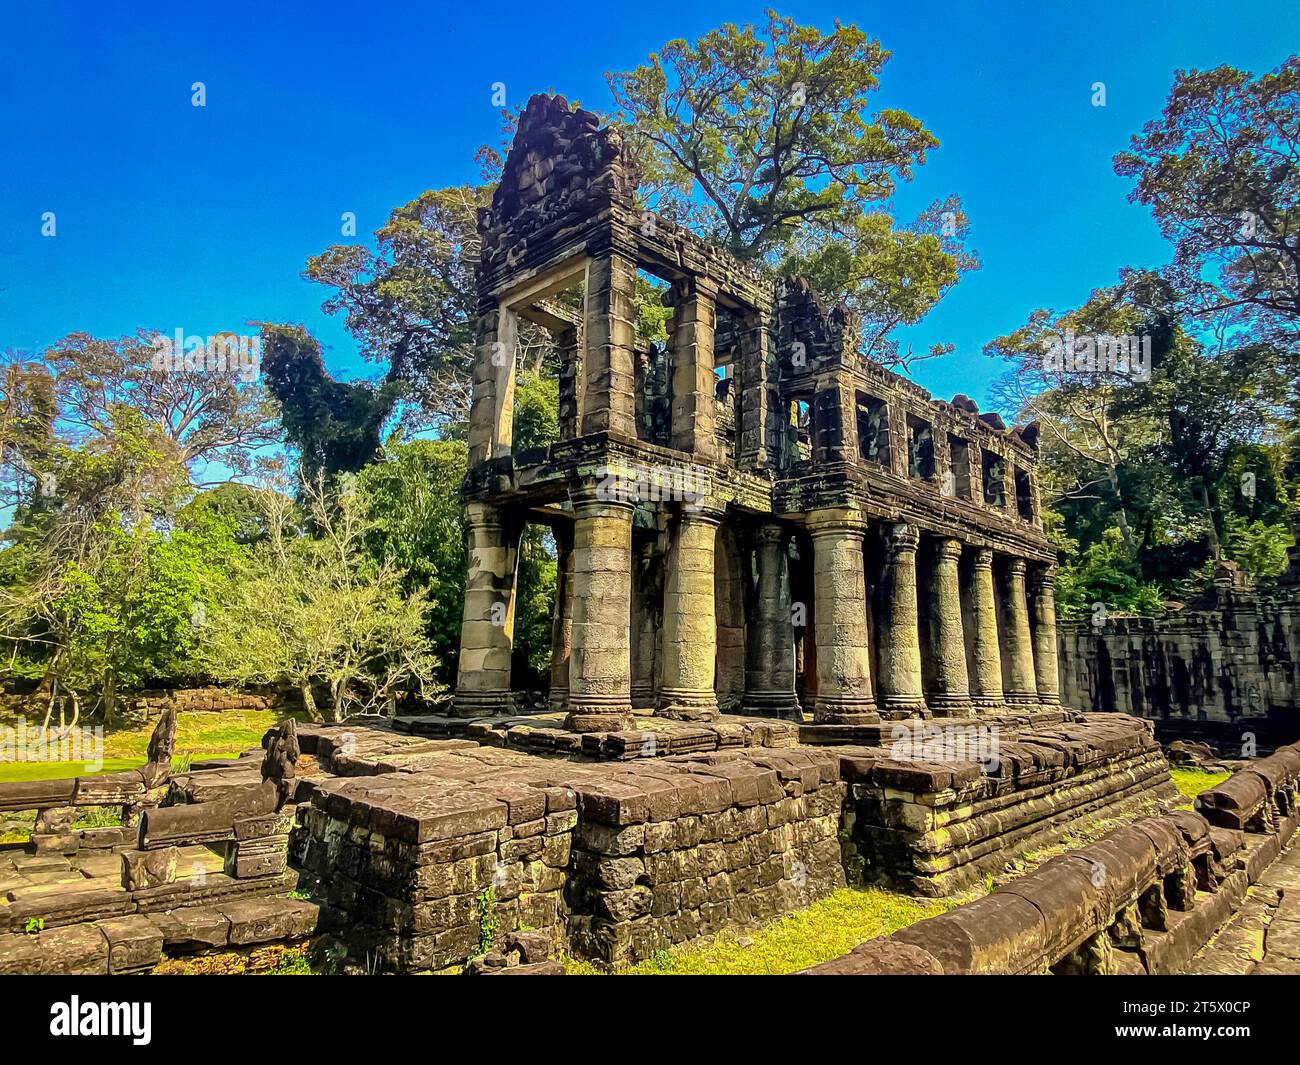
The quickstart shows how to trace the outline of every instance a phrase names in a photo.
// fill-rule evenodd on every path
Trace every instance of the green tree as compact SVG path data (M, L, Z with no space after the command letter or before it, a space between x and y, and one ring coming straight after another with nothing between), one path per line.
M766 262L784 275L804 274L831 300L844 299L862 320L865 351L878 360L906 370L917 360L946 352L942 345L925 354L901 353L888 335L897 325L916 323L979 260L961 246L969 226L957 196L936 202L911 224L898 226L885 208L900 182L909 181L938 141L917 119L901 109L870 110L889 53L857 27L838 23L829 34L768 11L765 26L725 24L694 41L673 39L632 71L606 74L621 122L636 148L643 172L643 194L650 207L719 241L741 258Z
M425 697L436 687L437 662L425 626L425 590L404 591L398 566L387 556L376 562L365 550L366 523L354 478L344 476L335 495L326 490L323 476L304 484L302 494L315 535L294 535L293 504L281 491L265 492L267 535L231 579L214 590L200 656L206 670L221 682L239 685L287 683L297 687L310 717L320 720L314 689L326 688L334 721L359 713L382 712L404 696Z
M282 426L290 444L296 447L304 476L309 480L322 473L330 477L342 473L355 473L373 457L380 445L382 427L392 413L402 391L400 383L389 382L377 387L365 381L344 383L333 380L324 366L319 342L299 326L263 324L263 372L270 390L280 404Z
M400 574L402 592L409 595L424 587L430 599L426 629L439 665L438 678L447 684L455 680L466 568L466 549L459 490L467 469L467 448L462 441L417 440L408 442L389 441L378 460L363 468L357 477L357 493L366 524L364 539L365 551L374 564L390 558Z
M1292 56L1275 70L1256 77L1226 65L1207 71L1178 71L1162 115L1131 140L1130 149L1115 156L1115 173L1137 179L1129 199L1150 206L1163 234L1175 244L1174 261L1168 273L1194 315L1211 316L1226 313L1227 319L1251 326L1256 339L1278 330L1294 344L1300 319L1300 156L1300 58Z

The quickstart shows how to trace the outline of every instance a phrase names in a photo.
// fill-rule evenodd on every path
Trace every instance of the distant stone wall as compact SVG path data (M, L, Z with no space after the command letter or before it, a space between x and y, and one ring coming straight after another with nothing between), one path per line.
M170 708L180 712L258 711L279 709L287 705L297 705L297 694L274 689L237 690L215 687L146 690L126 695L123 701L127 705L129 714L147 719L154 719Z
M1063 622L1059 625L1061 693L1063 703L1082 710L1119 711L1154 720L1160 740L1200 739L1234 750L1253 737L1260 751L1294 741L1300 733L1300 593L1294 586L1272 594L1260 594L1225 575L1203 599L1159 618L1110 618L1097 627L1090 620Z
M211 686L194 688L163 688L118 692L118 712L128 719L151 721L161 716L166 710L175 709L180 712L262 711L299 706L301 701L296 691L265 688L239 690ZM0 711L11 714L43 717L46 707L46 696L15 692L8 693L0 692ZM58 724L57 712L53 724Z

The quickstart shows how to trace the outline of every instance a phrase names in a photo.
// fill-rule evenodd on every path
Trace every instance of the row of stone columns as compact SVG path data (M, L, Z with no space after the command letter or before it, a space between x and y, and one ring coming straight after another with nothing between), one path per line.
M940 537L933 546L930 575L925 583L933 678L927 691L923 681L917 562L920 537L916 528L899 522L885 528L883 566L875 629L883 651L877 658L881 671L873 686L863 546L867 523L842 511L815 515L812 522L816 663L815 721L849 725L930 713L954 717L1005 705L1056 705L1059 701L1051 566L1035 566L1030 589L1026 588L1027 560L1008 558L999 589L995 581L993 551ZM968 585L963 592L959 563L967 550L971 553Z
M874 609L868 598L864 546L868 523L853 510L828 510L815 513L808 524L813 546L813 608L806 654L815 660L814 718L819 723L862 724L923 714L959 716L1006 705L1052 705L1058 701L1055 618L1050 567L1006 558L995 581L993 551L941 537L933 542L927 574L918 576L919 532L907 523L886 526L881 584ZM683 508L676 518L663 571L662 620L656 644L645 591L633 592L632 504L576 494L572 535L557 531L559 557L549 706L567 710L569 726L585 732L630 727L632 705L653 705L659 715L690 721L716 718L717 618L714 589L720 511ZM456 712L489 713L508 710L516 542L493 507L469 504L470 555ZM795 629L808 626L807 604L792 602L787 528L775 521L757 527L753 539L756 580L746 624L743 710L751 713L796 717L800 711L795 682ZM633 639L640 664L654 657L653 680L633 691ZM921 602L926 603L931 677L923 676ZM960 563L969 554L965 581Z

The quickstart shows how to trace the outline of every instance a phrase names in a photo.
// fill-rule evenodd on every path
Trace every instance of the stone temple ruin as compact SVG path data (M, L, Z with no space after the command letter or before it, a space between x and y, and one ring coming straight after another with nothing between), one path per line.
M798 720L804 711L840 739L892 719L966 716L1058 704L1052 549L1043 535L1037 499L1036 432L1007 429L964 397L945 403L857 353L854 319L842 306L827 307L805 283L772 280L681 228L635 206L633 165L618 133L554 97L529 102L492 205L481 216L482 251L466 503L471 551L454 713L473 716L510 711L516 548L525 522L549 525L559 548L562 587L555 612L549 703L578 733L629 728L634 708L673 720L712 721L724 710ZM547 329L561 353L561 439L544 453L511 449L515 350L521 317ZM637 338L634 285L639 270L662 280L672 313L665 351ZM581 307L556 296L578 287Z
M1298 851L1278 858L1300 821L1300 744L1248 764L1186 811L1166 812L1178 796L1148 721L1060 705L1052 551L1040 528L1034 431L1008 429L961 396L946 404L856 353L853 318L797 281L777 283L675 225L636 209L631 161L617 134L558 98L535 97L526 108L493 205L480 216L479 330L465 495L470 560L453 712L328 725L281 724L241 758L170 769L170 726L164 718L146 770L102 778L0 785L0 811L36 811L33 853L0 853L0 972L130 972L156 968L173 955L234 952L255 962L268 943L314 938L345 971L543 974L562 971L559 953L609 966L639 961L677 944L771 921L851 883L881 884L922 897L981 896L811 970L820 973L1149 973L1226 970L1204 945L1220 927L1248 936L1262 919L1300 921L1299 893L1267 893L1295 881ZM517 556L527 523L549 526L560 552L548 691L541 705L518 679L513 643ZM513 450L513 389L521 319L550 331L561 354L561 438L543 453ZM1116 816L1129 822L983 894L981 882L1082 826ZM666 348L637 337L637 272L661 278L672 311ZM120 804L122 828L76 829L78 806ZM1300 967L1280 936L1259 971Z

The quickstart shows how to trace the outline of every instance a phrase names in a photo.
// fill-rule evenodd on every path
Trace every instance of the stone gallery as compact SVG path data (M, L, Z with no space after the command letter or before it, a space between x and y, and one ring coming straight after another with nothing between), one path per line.
M628 728L634 708L673 720L712 721L724 710L797 719L804 712L841 739L893 719L966 716L1058 704L1052 549L1043 535L1037 496L1035 427L1011 431L964 396L945 403L858 354L854 318L798 281L777 283L670 222L635 207L632 163L618 133L558 98L537 96L527 106L491 207L483 212L479 313L466 500L471 552L454 712L467 716L510 711L516 550L525 522L545 523L556 536L563 586L555 612L549 704L578 732ZM561 353L561 440L545 452L517 454L511 447L515 353L521 319L547 329ZM672 313L664 348L637 338L634 287L638 271L662 280Z
M154 970L173 957L221 953L252 959L269 944L309 940L345 972L562 973L569 958L611 968L798 910L852 883L965 903L813 968L810 973L1142 973L1287 970L1300 964L1284 935L1263 959L1207 944L1245 938L1262 922L1299 923L1296 854L1283 849L1297 826L1300 747L1279 742L1183 810L1150 723L1103 704L1104 682L1072 660L1064 672L1083 705L1061 705L1052 549L1041 528L1035 426L1012 430L961 395L946 403L857 353L854 317L797 279L777 282L635 203L633 162L618 133L557 97L535 96L525 109L493 203L479 215L478 333L464 498L469 558L457 685L447 711L328 725L280 724L243 757L172 768L176 706L164 704L145 769L99 777L0 784L0 811L36 811L36 832L24 853L0 852L0 973L122 973ZM550 529L559 555L548 688L529 691L512 646L519 544L529 523ZM560 352L560 440L541 452L512 447L517 344L540 328ZM670 311L665 345L637 335L637 277L654 278ZM78 806L118 806L122 825L76 830ZM1112 817L1125 822L1073 851L1061 843L1070 831ZM1062 852L998 884L1011 858L1052 846Z

